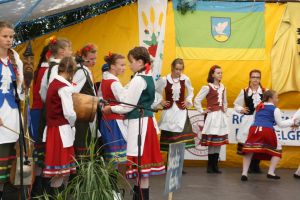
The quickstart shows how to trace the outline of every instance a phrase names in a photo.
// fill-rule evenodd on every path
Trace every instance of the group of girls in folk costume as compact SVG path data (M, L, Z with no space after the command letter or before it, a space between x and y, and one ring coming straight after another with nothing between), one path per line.
M136 105L137 104L147 108L142 112L141 125L141 175L140 189L135 184L134 189L134 199L140 199L149 200L149 177L152 175L160 175L165 173L165 167L160 151L160 147L158 142L156 122L153 112L146 110L152 108L155 98L155 87L152 75L150 61L150 56L146 48L142 47L136 47L128 52L128 57L131 69L135 74L130 82L126 91L126 95L123 100L124 102ZM122 105L106 106L102 109L104 114L116 113L121 114L125 114L125 118L128 119L127 152L127 169L126 174L128 178L135 178L139 181L138 166L137 167L138 159L138 142L137 140L139 132L139 118L140 114L138 109L130 106L126 106L121 104Z
M156 88L152 76L150 56L146 48L142 47L136 47L129 51L128 56L130 67L135 74L127 86L123 88L118 78L124 72L126 63L124 56L112 53L106 56L101 85L95 91L91 69L96 64L97 50L94 44L87 44L79 52L80 61L77 66L71 55L72 51L71 42L65 39L51 38L43 50L34 78L32 116L35 144L36 177L33 189L39 190L34 196L42 193L49 183L52 188L48 192L61 189L68 181L69 175L76 172L74 157L81 159L89 156L87 150L96 130L95 123L85 123L77 121L71 96L75 92L100 97L109 101L109 105L105 105L102 110L103 114L99 122L99 128L104 145L104 157L106 161L112 161L116 163L127 163L126 177L139 180L138 167L138 134L141 129L141 182L137 182L140 187L134 186L134 199L149 199L149 177L153 175L160 175L165 173L165 166L159 149L167 151L170 143L185 143L187 149L193 147L195 134L191 131L191 126L186 109L192 106L193 90L190 79L183 74L184 64L182 59L175 59L172 64L172 73L158 80ZM275 168L281 156L273 126L275 123L281 127L298 127L300 119L300 109L292 119L283 121L279 110L276 106L278 99L276 92L262 88L260 84L261 73L257 70L253 70L250 74L250 80L249 87L241 91L234 104L236 111L245 115L237 137L239 142L239 153L244 154L242 180L247 181L249 165L252 159L269 159L271 162L267 177L273 179L280 179L275 173ZM15 158L15 144L19 136L7 129L20 130L18 106L15 100L17 96L22 97L23 65L17 53L11 49L14 31L10 25L4 22L0 22L0 155L0 197L1 199L4 184L8 181L11 163ZM200 113L206 115L200 143L208 148L208 158L207 173L221 173L218 166L220 147L228 143L228 127L226 114L227 106L226 89L221 82L222 76L222 71L220 67L215 65L210 69L207 80L208 84L202 87L194 101L194 105ZM160 145L158 141L158 126L152 111L147 109L160 107L163 111L159 125L162 132ZM141 114L138 109L118 102L141 105L146 108ZM207 109L203 110L202 103L205 97L207 101ZM300 177L300 167L294 174L295 179ZM142 113L141 125L139 130L139 117Z
M239 113L244 115L237 134L237 138L238 144L237 153L241 155L242 155L242 149L245 142L248 136L250 127L253 122L255 109L261 102L263 95L263 94L266 90L266 89L262 87L260 82L261 78L261 73L260 71L255 69L250 72L249 77L249 86L246 88L241 90L241 91L238 96L234 102L234 110ZM252 158L249 170L249 172L254 173L261 173L261 170L259 165L260 161L259 159Z
M94 44L87 44L77 53L77 57L80 61L77 65L77 69L75 74L73 78L74 88L75 86L75 92L84 94L92 96L96 96L96 93L93 82L93 76L91 70L94 66L96 62L97 56L97 50ZM76 121L75 125L76 129L76 132L74 145L76 154L76 158L80 160L84 160L85 158L89 158L91 153L96 153L89 151L89 146L92 140L96 142L97 127L96 126L96 116L94 121L90 123L88 122Z
M124 123L124 119L125 115L112 113L110 114L103 114L99 124L99 128L101 133L104 151L104 156L105 160L114 162L115 163L126 163L126 146L127 128ZM109 105L111 106L118 105L118 102L124 100L125 91L123 87L118 78L119 75L123 74L125 70L126 62L125 57L119 54L113 53L109 53L105 58L106 65L103 69L104 71L102 77L101 88L101 97L104 99L110 100Z
M23 64L18 55L15 51L11 49L13 43L14 31L11 25L5 22L0 21L0 114L1 112L0 119L0 200L3 194L4 184L9 181L10 171L11 166L12 162L15 158L16 154L15 149L15 144L19 137L16 133L6 128L7 127L15 131L20 132L20 123L18 107L16 100L16 95L20 98L25 97L22 93L23 75Z
M282 128L295 126L295 119L282 120L281 111L276 106L278 102L278 96L276 92L272 90L267 90L269 91L264 92L262 102L256 107L256 111L254 121L249 130L249 134L241 152L245 154L243 160L243 170L241 178L242 181L248 181L248 171L251 160L253 156L265 160L271 160L267 176L267 178L274 179L280 179L280 176L275 174L275 169L277 165L281 158L281 148L278 144L276 134L273 126L276 124Z
M200 143L203 146L208 146L208 154L207 173L221 173L218 167L218 163L220 151L222 145L228 144L228 135L229 131L228 126L226 113L227 107L227 99L226 90L224 86L221 82L222 76L222 72L221 67L215 65L210 68L207 80L208 84L202 87L197 95L194 100L194 105L197 110L202 114L206 115ZM201 103L205 97L207 101L207 109L204 111Z
M187 109L193 106L192 100L194 95L193 90L190 79L186 75L182 74L184 67L184 63L182 59L178 58L172 62L171 67L171 73L164 77L163 77L158 81L156 90L160 94L158 98L162 98L163 93L165 94L165 98L162 100L158 100L163 109L159 123L159 127L161 130L160 147L162 151L169 151L169 144L176 143L185 143L186 149L195 147L195 140L196 134L192 132L192 127L188 115Z

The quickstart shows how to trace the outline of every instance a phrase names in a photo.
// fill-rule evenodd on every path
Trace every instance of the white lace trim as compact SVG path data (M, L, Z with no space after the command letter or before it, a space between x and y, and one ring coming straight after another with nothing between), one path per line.
M168 76L167 74L167 79L172 85L172 97L173 101L178 101L180 97L181 87L180 80L185 80L185 76L183 74L182 76L178 78L172 79L171 74L169 74Z
M250 88L248 88L248 96L251 96L252 94L253 105L254 103L254 108L258 107L257 106L261 101L261 97L260 95L262 94L262 90L260 86L257 90L258 91L252 91L252 89Z
M222 106L223 104L223 93L225 89L224 85L221 83L220 84L219 88L218 86L217 88L214 84L210 83L208 84L213 88L211 89L217 90L218 96L218 100L219 106Z
M3 66L2 71L2 79L0 80L2 84L1 85L0 89L2 90L2 93L8 93L10 89L10 83L12 82L11 75L12 75L10 70L9 67L7 67Z

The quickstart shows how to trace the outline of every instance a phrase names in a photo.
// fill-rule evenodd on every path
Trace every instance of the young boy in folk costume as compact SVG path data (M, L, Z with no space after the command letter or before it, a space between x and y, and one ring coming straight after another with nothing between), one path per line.
M76 64L72 57L64 57L61 61L58 67L58 73L50 84L47 92L47 96L45 105L47 110L46 116L47 124L44 134L43 142L46 142L45 161L45 167L43 170L43 176L52 178L51 183L51 188L62 188L64 183L66 186L70 173L76 173L76 168L74 158L75 155L73 145L75 137L75 130L71 127L74 127L76 116L73 106L72 96L74 89L71 83L76 68Z
M10 170L12 162L15 158L16 154L15 149L15 144L19 137L17 134L9 130L4 127L5 126L18 132L20 131L19 115L18 106L16 102L16 95L22 98L23 68L23 64L18 55L15 51L11 49L13 43L14 31L11 25L6 22L0 21L0 126L0 193L0 200L2 196L4 184L9 181L10 174Z
M149 200L149 177L153 175L160 175L165 173L165 167L160 151L157 135L158 132L155 126L155 119L152 112L148 110L144 110L142 119L141 136L142 139L141 144L141 174L140 193L137 186L134 187L134 199L140 199ZM135 74L130 82L126 91L126 95L123 101L127 103L140 105L146 108L151 108L151 106L154 102L155 98L155 88L154 81L151 74L150 57L146 48L142 47L136 47L128 52L128 57L130 64L130 68ZM137 165L138 161L138 143L137 145L139 129L139 110L131 106L119 105L114 106L106 106L103 110L104 114L109 114L111 110L113 113L126 114L125 118L128 119L127 153L128 162L127 163L128 169L126 173L128 178L136 178L138 182L138 169ZM140 198L138 194L141 194Z
M271 160L267 176L267 178L274 179L280 179L280 177L275 174L275 169L277 165L281 158L281 150L278 145L277 140L276 134L273 126L276 124L282 128L288 127L294 125L294 119L282 120L281 110L276 107L278 100L278 96L276 92L272 90L267 90L269 91L264 92L262 102L257 106L255 116L254 122L251 126L249 130L249 135L243 147L242 152L245 154L243 160L243 170L241 178L241 181L248 181L248 171L251 160L253 156L255 156L260 159Z
M254 115L255 109L257 106L261 101L263 95L263 91L267 90L262 87L260 82L261 78L261 73L260 71L255 69L250 72L249 77L249 86L246 88L241 90L240 94L239 95L234 102L234 107L235 111L244 115L238 131L237 136L238 145L237 152L238 154L242 154L242 151L243 145L248 137L249 129L254 119ZM250 173L262 173L259 165L260 161L260 160L253 158L250 165L249 172Z
M97 56L97 50L94 44L86 44L77 54L77 61L81 61L77 65L76 73L73 78L74 88L75 92L89 95L96 96L96 93L94 87L93 80L93 76L91 70L94 65L95 65ZM96 127L96 117L93 123L86 122L76 121L75 125L76 129L76 135L74 145L75 149L76 157L81 160L85 158L89 158L89 147L91 140L96 138L95 134L97 130Z
M115 163L122 163L126 162L126 144L127 128L124 124L124 115L118 114L103 114L100 123L100 130L104 146L104 157L107 161L111 160ZM124 73L126 64L125 57L119 54L109 53L109 55L105 56L105 60L108 66L108 71L105 71L102 76L101 88L102 98L105 100L109 100L122 101L124 98L124 89L122 85L117 77ZM118 105L118 103L114 102L109 102L110 106Z
M193 105L192 101L193 95L194 97L193 90L194 90L188 77L182 73L184 69L184 63L182 59L178 58L171 63L172 68L172 72L158 81L156 91L160 94L161 98L164 92L166 97L160 103L163 108L163 110L159 124L159 127L161 130L160 147L162 151L169 151L169 144L176 143L185 143L186 149L195 147L195 142L194 138L198 135L192 132L192 127L190 121L188 117L187 109Z
M222 145L228 144L228 134L229 130L228 127L226 114L227 106L227 99L226 90L224 86L221 82L222 76L222 71L220 66L214 65L209 71L208 77L207 79L208 85L203 86L200 91L197 95L194 101L194 104L197 110L202 114L207 114L202 132L201 145L204 146L208 146L208 156L207 173L221 173L218 167L218 164L220 149ZM207 100L207 108L204 112L201 103L204 98L208 99Z

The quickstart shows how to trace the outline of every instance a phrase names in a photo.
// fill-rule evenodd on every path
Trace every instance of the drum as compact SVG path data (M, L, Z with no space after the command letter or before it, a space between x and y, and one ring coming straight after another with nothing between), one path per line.
M73 102L75 113L76 111L77 119L78 121L87 122L93 122L96 114L98 102L98 98L94 96L78 93L74 93L72 97L73 98Z
M33 177L34 168L33 170L34 164L33 159L34 158L30 157L28 159L28 164L24 164L23 167L23 185L32 185L34 176ZM12 164L12 166L10 176L10 181L13 185L18 186L22 185L21 184L20 167L20 156L19 158L17 154L17 160L16 158Z

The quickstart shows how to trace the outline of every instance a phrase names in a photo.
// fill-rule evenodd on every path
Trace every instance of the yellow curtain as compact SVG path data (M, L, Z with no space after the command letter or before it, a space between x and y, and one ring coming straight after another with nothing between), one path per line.
M53 35L60 37L69 39L72 43L73 52L75 52L88 43L94 43L98 48L98 56L96 65L93 69L94 81L100 81L102 76L101 67L104 62L104 56L108 54L109 51L121 54L127 56L128 51L139 44L138 31L137 4L132 4L129 6L125 6L119 9L116 9L85 21L81 23L68 27L40 37L33 40L32 47L35 54L35 63L38 64L39 56L45 44L45 39L46 39ZM126 73L121 78L124 84L129 81L131 73L127 67ZM25 45L21 45L16 48L21 55L25 49Z
M90 19L83 22L40 37L33 41L33 48L35 55L35 62L37 65L39 56L44 45L44 40L52 35L67 38L72 41L74 52L87 43L95 43L98 47L98 59L96 65L93 70L95 81L101 81L101 66L104 62L103 57L110 51L126 55L129 50L139 44L138 31L137 4L131 4ZM276 30L279 24L286 7L286 4L266 4L265 16L266 46L266 60L262 61L220 61L198 60L185 60L185 73L190 77L196 94L202 85L206 84L206 79L209 68L214 64L220 65L223 69L223 82L227 88L228 92L229 107L233 107L233 102L241 89L247 86L248 82L249 71L256 67L262 71L262 85L267 88L272 88L271 81L271 59L270 54ZM170 65L175 56L175 32L173 10L171 2L168 3L165 39L164 57L162 71L162 76L170 72ZM299 152L299 147L285 147L283 159L281 163L281 167L295 167L300 161ZM298 109L300 100L300 93L291 92L280 95L280 102L279 107L286 109ZM224 164L230 166L241 166L241 157L236 155L235 151L236 145L227 145L227 160ZM124 84L129 82L131 73L128 67L126 73L119 78ZM23 53L25 45L20 45L17 49L19 53Z
M272 75L272 79L273 89L277 90L280 93L291 91L300 91L300 74L299 70L300 62L300 58L297 46L297 28L300 28L300 3L287 3L286 9L276 33L273 47L271 51Z

